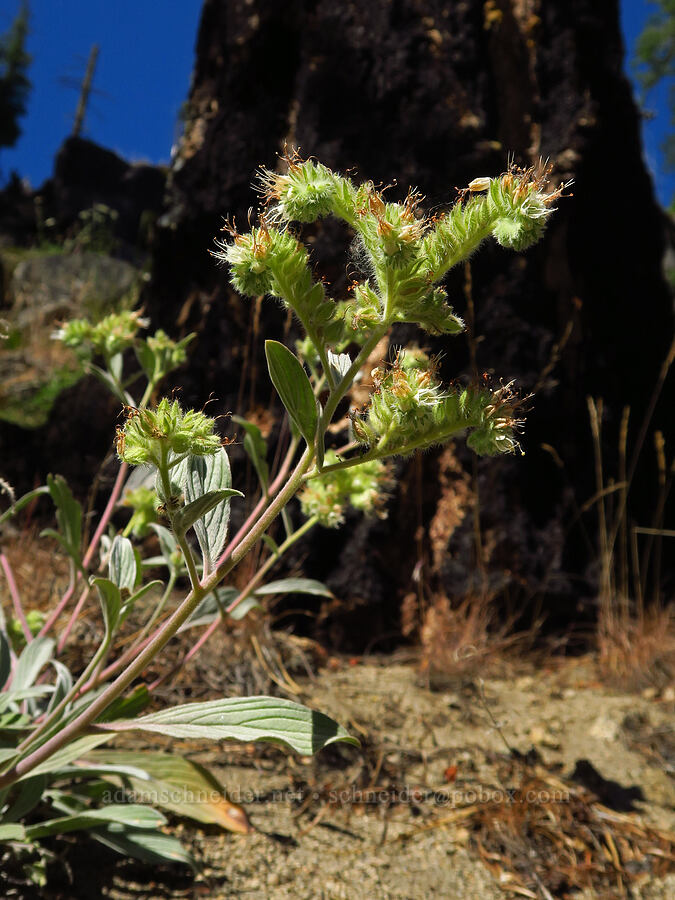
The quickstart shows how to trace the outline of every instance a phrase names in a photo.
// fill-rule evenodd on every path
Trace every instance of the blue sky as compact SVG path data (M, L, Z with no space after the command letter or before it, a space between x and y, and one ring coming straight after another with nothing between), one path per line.
M85 122L84 135L129 159L167 162L179 131L178 114L189 90L201 0L29 0L31 19L28 49L33 58L29 74L33 84L27 114L22 120L23 135L14 149L0 148L0 170L4 178L14 168L35 186L51 175L56 150L71 131L79 93L78 89L63 82L81 82L91 47L96 42L100 47L90 111ZM0 0L0 31L5 31L17 12L20 0Z
M22 120L23 134L15 148L0 148L0 174L3 179L14 169L37 187L51 174L56 151L71 129L79 91L64 82L78 83L82 79L91 45L98 42L100 51L90 112L85 123L85 135L131 160L168 162L172 145L179 132L178 113L188 93L202 0L30 0L31 26L28 49L34 59L29 73L33 84L27 116ZM675 173L667 174L661 169L660 144L669 126L668 87L664 84L650 96L648 105L657 115L644 126L645 155L662 202L668 203L675 192ZM632 54L634 42L653 6L648 0L620 0L628 60ZM0 32L6 31L18 9L19 0L0 0Z

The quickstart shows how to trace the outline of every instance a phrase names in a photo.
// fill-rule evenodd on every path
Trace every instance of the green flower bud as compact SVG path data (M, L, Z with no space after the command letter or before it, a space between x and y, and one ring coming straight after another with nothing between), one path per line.
M111 357L133 346L138 330L148 325L148 320L142 317L141 311L126 310L105 316L95 325L85 319L71 320L52 335L74 349L81 348L90 349L102 356Z
M191 455L208 455L216 453L221 448L221 440L215 432L215 420L193 410L183 411L177 401L172 402L164 397L155 410L127 408L127 419L123 427L118 427L116 442L117 455L120 459L133 465L148 464L158 466L168 453L176 456Z
M318 476L309 480L299 496L303 514L307 517L317 516L321 525L332 528L337 528L344 522L345 510L348 504L366 513L375 513L383 517L384 494L389 482L386 467L380 460L370 460L359 465ZM323 465L327 466L340 461L334 451L327 451Z
M196 335L190 334L177 343L162 330L158 330L154 336L150 336L143 341L139 341L135 349L137 357L148 379L156 382L171 371L185 362L187 358L186 348Z
M301 161L296 155L286 157L288 169L287 174L280 174L263 168L260 178L260 190L266 203L270 208L270 216L272 220L289 222L293 221L308 223L335 212L335 202L344 192L349 182L334 173L322 164L311 161Z
M132 491L128 491L124 496L122 505L133 508L133 513L125 529L125 535L130 533L139 538L143 538L148 534L150 525L159 521L157 513L157 496L155 492L146 487L141 486Z
M398 354L393 366L374 369L372 375L375 388L366 411L360 414L352 413L352 432L357 441L370 446L371 450L386 455L405 455L413 451L444 443L459 432L468 429L471 433L467 441L475 452L484 455L512 452L519 446L513 434L522 423L514 417L517 404L509 385L493 390L489 388L444 391L435 374L436 361L419 350Z
M79 350L83 349L89 352L92 332L93 328L92 324L86 319L75 319L64 323L59 329L52 333L52 338L61 341L68 347L75 350Z
M241 235L235 232L233 243L217 242L222 250L213 254L230 265L230 281L235 289L246 296L258 296L273 293L273 277L269 264L273 243L270 232L264 227L252 229L249 234Z

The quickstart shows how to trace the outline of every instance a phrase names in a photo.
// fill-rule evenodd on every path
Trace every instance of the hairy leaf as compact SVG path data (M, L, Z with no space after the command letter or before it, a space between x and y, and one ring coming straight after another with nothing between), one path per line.
M258 740L284 743L303 755L309 755L336 741L344 741L358 746L358 742L343 728L326 716L294 702L279 698L261 697L224 699L202 703L190 703L167 709L130 721L119 721L98 727L113 731L134 730L145 730L176 737L219 740L232 739L249 742Z
M302 365L295 355L284 345L276 341L268 340L264 343L270 377L289 415L309 445L314 442L318 422L316 400L308 377Z

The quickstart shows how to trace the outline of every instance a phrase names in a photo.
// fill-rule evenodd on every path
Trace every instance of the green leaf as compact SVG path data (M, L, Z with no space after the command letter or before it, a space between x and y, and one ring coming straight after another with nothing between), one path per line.
M112 735L108 734L90 734L71 742L38 765L18 781L44 773L48 774L57 772L62 767L67 766L93 749L111 739Z
M108 750L92 752L90 760L103 766L112 765L144 771L144 777L133 776L129 779L136 798L199 822L219 825L228 830L246 834L252 830L243 810L226 799L222 786L208 770L176 753L157 753Z
M42 534L54 537L59 541L78 567L82 566L80 553L82 534L82 508L80 503L76 501L65 479L60 475L54 476L50 474L47 477L47 484L49 492L56 507L56 515L59 531L55 532L51 529L46 529Z
M11 760L18 755L16 748L11 747L7 748L0 748L0 766L4 766L7 762Z
M46 486L41 486L25 494L20 498L1 515L0 516L0 524L1 524L15 514L25 507L36 497L49 493L49 488Z
M261 696L248 698L232 698L200 703L190 703L167 709L133 720L97 726L112 731L145 730L175 737L218 740L233 739L248 742L261 740L286 744L302 755L309 755L336 741L343 741L358 746L358 742L343 728L326 716L294 702L279 698Z
M175 570L174 555L178 550L178 545L176 539L169 529L161 525L155 523L151 523L150 528L155 531L158 537L160 546L160 550L166 564L171 571Z
M258 602L257 595L254 593L245 598L244 600L237 604L232 611L228 613L231 619L237 621L243 619L252 609L261 608L261 604Z
M267 493L269 482L269 468L266 460L267 454L267 444L262 435L260 428L253 423L239 416L233 415L231 420L245 429L245 434L243 445L245 450L252 462L259 479L263 492Z
M126 589L131 593L137 583L139 574L137 566L137 558L131 541L127 538L117 535L113 541L108 562L108 578L121 590Z
M224 500L232 496L244 496L241 492L233 489L222 489L224 490L210 491L189 503L177 511L174 515L174 525L177 531L185 533L196 521L202 518Z
M292 352L284 345L276 341L268 340L264 343L270 377L289 415L309 445L313 444L318 424L316 400L308 377L302 365Z
M177 839L157 831L146 831L136 830L126 833L114 832L112 827L104 830L94 829L89 834L101 843L126 857L132 857L149 864L166 863L182 863L197 871L197 866L194 857Z
M46 779L44 775L33 776L31 772L31 777L28 777L17 785L18 789L9 807L3 815L3 822L14 822L24 818L40 801L46 787Z
M0 712L14 703L15 707L17 703L26 699L32 699L36 697L43 696L54 691L54 685L41 685L20 689L11 688L0 695Z
M138 361L148 381L153 381L157 367L156 355L154 351L148 344L146 340L141 340L135 344L134 351Z
M209 624L224 614L226 607L238 596L239 592L236 588L228 586L227 587L217 588L206 596L199 604L192 615L178 631L180 633L191 628L204 625Z
M134 593L129 598L125 603L123 611L125 615L133 606L136 602L144 596L151 590L156 588L163 589L165 586L161 580L155 579L142 586Z
M328 587L317 580L305 578L287 578L267 583L263 586L256 589L256 595L265 595L287 593L299 593L319 596L332 597L334 596Z
M30 840L34 840L54 834L61 834L78 830L88 829L100 823L108 822L121 825L125 828L142 829L158 828L166 823L166 818L159 812L148 806L139 804L111 804L104 808L51 819L25 829L26 837Z
M5 631L0 631L0 689L4 686L9 676L11 669L11 652L10 645L4 632Z
M118 718L135 716L147 706L150 701L150 695L146 685L142 684L137 686L126 696L116 698L105 710L96 721L108 722Z
M276 557L280 556L279 546L278 545L271 536L267 534L262 534L261 539Z
M123 406L129 406L133 405L133 400L127 392L122 389L109 372L94 364L90 363L87 366L87 371L94 375L120 402Z
M31 687L43 667L52 658L55 641L51 638L39 637L31 641L23 650L19 658L12 682L12 690L16 691Z
M316 463L319 472L323 469L325 454L325 435L322 429L317 428L315 443ZM320 402L317 398L316 402L317 406L317 416L320 421L322 411Z
M57 660L52 659L51 663L54 667L56 671L56 680L53 693L47 709L48 713L55 709L72 688L73 684L72 676L68 668L62 663Z
M10 824L0 824L0 842L23 841L26 839L24 826L16 823L12 823Z
M208 457L192 456L188 459L184 485L185 496L188 506L209 494L231 489L232 480L229 460L226 452L223 448L218 452ZM230 500L226 499L194 522L194 528L202 553L206 574L213 566L225 544L230 514Z
M92 578L91 583L96 586L99 596L104 620L105 630L105 636L107 640L113 635L120 621L122 606L122 600L119 587L112 581L106 578Z
M30 729L33 721L31 717L17 712L10 712L0 716L0 734L4 731L13 732L26 731Z

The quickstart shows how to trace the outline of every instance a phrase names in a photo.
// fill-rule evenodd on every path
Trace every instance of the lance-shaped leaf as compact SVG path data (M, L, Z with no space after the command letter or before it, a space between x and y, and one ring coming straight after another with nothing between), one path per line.
M73 684L72 676L68 668L63 663L53 659L50 661L56 670L57 675L53 694L50 700L47 711L48 713L55 709L72 688Z
M100 745L111 739L112 735L108 734L90 734L73 741L40 763L28 773L17 781L21 781L40 774L57 772L63 767L67 767L77 759L85 755L95 747Z
M91 752L86 759L95 769L100 766L102 772L110 766L123 768L128 771L132 769L141 770L140 774L131 772L128 780L137 799L203 823L216 824L230 831L245 834L253 830L243 809L227 800L221 784L208 770L176 753L159 753L107 750Z
M229 496L240 493L232 490L231 486L232 482L229 460L225 449L221 448L217 453L206 457L200 456L191 456L187 461L184 479L184 488L187 508L207 495L227 491L222 502L218 502L208 511L194 521L194 528L202 553L206 571L211 568L225 545L230 515L230 505Z
M120 621L122 609L122 599L119 587L112 580L105 578L94 578L91 583L96 586L99 596L103 615L105 630L105 639L108 640L112 637Z
M5 632L0 630L0 688L2 688L8 679L11 669L11 652L10 645Z
M0 525L9 518L17 513L31 502L35 498L44 494L49 493L49 488L45 485L28 492L11 505L0 517Z
M226 607L238 596L239 592L236 588L229 586L217 588L206 596L199 604L188 620L179 628L178 633L191 628L209 624L225 614Z
M174 526L178 532L184 533L201 518L202 518L224 500L232 496L244 496L241 492L230 488L216 491L210 491L178 510L174 515Z
M113 541L108 562L108 569L109 579L121 590L126 589L131 593L137 582L139 574L137 564L137 558L131 541L127 538L117 535Z
M56 515L59 531L48 529L42 530L41 535L53 537L60 543L79 568L81 564L80 552L82 533L82 506L74 497L65 479L60 475L53 476L49 474L47 478L49 492L56 507Z
M349 735L345 729L323 714L291 701L280 698L261 696L248 698L234 698L198 703L190 703L167 709L132 720L97 725L98 728L112 731L145 730L174 737L217 740L232 739L246 742L268 741L286 744L302 755L310 755L333 742L342 741L358 746L358 741Z
M290 417L309 445L314 442L318 422L316 400L308 377L301 363L286 346L276 341L268 340L264 343L270 377Z
M231 618L236 621L243 619L250 611L257 608L261 608L261 605L258 600L257 594L254 593L246 597L240 602L228 613Z
M23 650L19 658L12 682L12 691L18 691L33 685L41 669L52 658L54 646L54 640L46 637L38 637L31 641Z
M47 783L45 775L38 775L33 777L29 777L23 780L18 786L18 791L14 796L12 802L3 814L3 822L15 822L24 818L40 802Z
M0 824L0 842L5 842L14 841L23 842L25 839L25 827L17 823L12 823L10 824Z
M131 857L150 864L165 863L181 863L187 865L196 872L198 867L192 854L175 838L156 830L149 831L137 829L129 830L122 832L118 830L112 831L116 826L112 825L105 829L93 829L89 831L89 835L101 843L126 857Z
M136 686L128 695L116 698L104 711L98 718L97 721L111 721L117 718L135 716L147 706L150 701L150 694L146 685L142 684Z
M122 826L126 829L132 828L144 829L157 828L167 822L163 814L147 806L139 804L112 804L101 809L91 810L57 818L25 828L26 837L30 840L35 840L53 834L60 834L89 828L102 823L114 823Z
M319 581L313 579L303 578L286 578L270 582L260 587L255 590L256 595L265 595L289 593L298 593L328 597L333 597L334 595L326 585Z
M265 440L259 427L253 423L239 416L233 415L231 420L245 429L245 434L243 444L245 450L252 462L257 474L262 487L266 493L269 481L269 468L266 460L267 452L267 445Z

